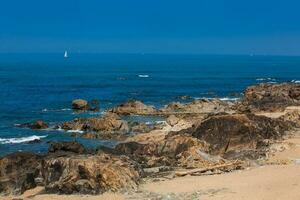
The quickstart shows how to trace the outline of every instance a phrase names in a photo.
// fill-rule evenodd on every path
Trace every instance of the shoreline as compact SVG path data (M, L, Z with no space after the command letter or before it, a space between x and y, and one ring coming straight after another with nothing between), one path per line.
M0 189L8 194L20 194L16 196L1 196L0 200L17 198L26 199L81 199L184 199L188 200L205 199L256 199L264 195L266 199L283 198L296 199L300 197L300 192L293 190L294 194L289 194L289 189L297 186L300 182L300 176L294 176L300 168L300 84L262 84L246 88L244 100L233 103L219 100L197 100L187 103L173 102L160 109L147 105L140 101L131 100L108 110L104 116L98 117L78 118L55 125L67 132L71 130L79 130L73 137L81 137L92 140L111 139L119 142L113 147L101 146L94 150L86 148L78 142L50 142L48 153L44 155L24 152L11 154L0 159ZM162 113L166 116L164 123L156 124L149 124L138 122L133 123L126 121L123 117L128 115L149 116ZM90 107L89 102L78 98L72 102L72 108L82 112L99 109ZM35 130L42 130L50 126L44 121L37 121L33 123L20 124L19 128L29 128ZM283 186L284 182L288 182L289 187ZM132 135L125 135L131 131ZM273 190L280 191L276 194Z

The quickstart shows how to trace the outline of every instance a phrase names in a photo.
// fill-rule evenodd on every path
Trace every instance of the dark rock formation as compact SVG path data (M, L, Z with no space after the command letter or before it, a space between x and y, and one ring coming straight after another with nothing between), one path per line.
M86 150L82 144L75 142L50 142L49 150L47 150L51 153L57 152L59 151L70 152L77 153L81 154L86 153Z
M282 111L288 106L294 106L300 105L300 84L288 83L284 83L282 84L262 84L254 86L248 87L245 91L245 95L244 99L240 108L245 110L246 109L254 111Z
M210 153L219 155L232 154L232 152L236 152L238 154L244 151L253 150L259 149L264 142L264 140L275 139L279 139L284 133L284 131L289 130L293 125L278 119L273 119L263 116L258 116L251 114L235 114L233 115L219 115L210 117L204 121L198 126L184 131L191 133L193 136L205 141L210 144Z
M139 115L145 115L154 114L156 113L156 109L152 106L145 105L143 102L134 100L131 100L118 106L110 110L112 112L121 115L130 115L134 114Z
M38 129L44 129L48 128L48 124L41 120L38 120L32 123L26 123L19 125L17 125L18 127L23 128Z
M45 160L43 163L42 173L45 180L45 187L46 191L54 193L62 193L66 194L77 193L93 194L102 193L108 191L116 191L124 189L128 190L131 189L136 189L139 180L142 174L142 171L136 163L123 156L115 156L102 153L95 155L76 155L63 157L52 158Z
M38 177L40 168L41 160L41 156L31 153L21 152L17 152L19 153L14 153L4 157L0 158L0 194L11 194L18 195L29 189L36 187L35 178Z

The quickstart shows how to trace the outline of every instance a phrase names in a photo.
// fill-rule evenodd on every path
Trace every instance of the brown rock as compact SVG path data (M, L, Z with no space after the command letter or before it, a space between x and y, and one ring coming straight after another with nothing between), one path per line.
M180 119L175 116L176 115L171 115L166 119L168 120L166 120L168 124L172 126L176 125L179 121Z
M122 157L110 155L103 153L95 155L76 155L65 157L50 158L43 162L43 169L42 173L45 180L45 187L46 191L56 193L66 193L64 194L79 193L93 194L102 193L108 191L114 191L136 189L142 172L138 165L127 158L128 157L122 156Z
M284 83L282 84L261 84L254 86L248 87L245 92L245 96L243 102L244 107L248 107L251 111L282 111L288 106L293 106L300 105L300 84Z
M72 101L72 108L76 110L87 110L89 106L88 107L88 102L86 100L80 99L76 99Z
M142 115L154 114L156 113L156 109L152 106L145 105L143 102L134 100L131 100L118 106L112 109L111 108L111 112L122 115L133 115L131 114Z
M11 194L18 195L29 189L36 187L35 179L39 174L40 166L42 158L38 155L31 153L21 152L17 152L19 153L14 153L1 158L0 159L0 193L5 194Z
M276 139L281 138L285 131L290 129L292 125L291 124L278 119L273 119L263 116L258 116L251 114L234 114L232 115L219 115L210 117L206 120L202 122L199 126L193 128L185 131L192 133L193 136L205 141L210 144L210 153L213 154L223 155L228 154L228 155L233 153L238 154L244 151L254 151L260 148L264 140L269 139Z

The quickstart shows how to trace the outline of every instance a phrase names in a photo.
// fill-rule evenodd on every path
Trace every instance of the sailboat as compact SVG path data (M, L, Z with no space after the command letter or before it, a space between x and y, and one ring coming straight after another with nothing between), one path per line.
M65 51L64 56L64 58L68 58L68 53L69 52Z

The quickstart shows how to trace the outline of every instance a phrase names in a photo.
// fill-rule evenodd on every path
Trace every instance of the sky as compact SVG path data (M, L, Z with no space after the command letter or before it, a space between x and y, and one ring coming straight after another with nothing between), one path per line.
M272 55L300 55L300 0L294 0L173 0L25 0L0 0L0 52L4 53L11 52L62 52L66 50L70 52L99 53L143 53L208 54L249 54Z

